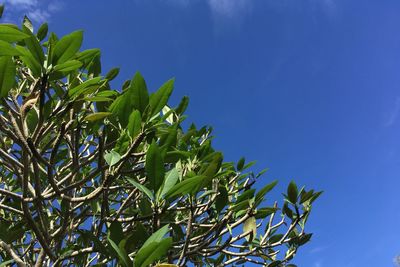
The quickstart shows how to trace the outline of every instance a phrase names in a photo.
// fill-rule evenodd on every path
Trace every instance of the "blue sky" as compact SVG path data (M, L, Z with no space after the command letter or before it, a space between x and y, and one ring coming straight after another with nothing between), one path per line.
M46 20L50 20L50 29L61 35L77 29L85 29L85 48L101 47L104 72L115 66L121 67L120 80L115 84L116 88L138 70L144 75L150 88L155 89L170 77L176 77L176 87L172 102L176 104L183 95L190 95L189 120L199 125L209 124L215 128L215 146L224 152L227 160L238 160L241 156L258 161L258 168L270 167L270 171L258 182L261 186L276 178L280 179L280 191L291 180L325 192L315 206L308 228L314 235L312 242L300 250L295 262L301 267L379 267L394 266L393 259L400 251L400 99L400 2L396 0L363 1L337 0L162 0L79 1L9 0L4 19L14 21L26 12L36 23Z

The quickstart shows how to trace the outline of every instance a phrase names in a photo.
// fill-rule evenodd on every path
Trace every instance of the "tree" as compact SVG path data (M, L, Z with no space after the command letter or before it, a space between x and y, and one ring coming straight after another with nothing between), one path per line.
M0 24L0 248L1 266L156 266L215 266L236 265L248 262L270 266L296 266L289 263L299 247L310 240L311 234L305 233L305 226L313 201L322 193L298 188L294 182L289 183L282 208L276 202L268 206L264 200L265 196L278 183L274 180L258 191L253 186L263 171L257 175L247 170L254 164L241 159L237 164L223 161L223 154L212 148L212 129L208 127L197 128L193 123L185 131L182 123L186 117L184 113L189 100L185 96L176 108L167 103L173 90L174 79L167 81L156 91L149 94L145 81L138 72L118 90L113 90L110 83L120 71L116 68L101 76L100 52L97 48L80 51L83 37L82 31L76 31L59 38L53 33L48 34L47 23L34 32L31 21L25 17L20 28L15 25Z

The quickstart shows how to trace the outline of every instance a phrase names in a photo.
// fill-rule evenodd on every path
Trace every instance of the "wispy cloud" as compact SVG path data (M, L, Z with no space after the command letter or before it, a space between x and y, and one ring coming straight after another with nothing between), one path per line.
M194 1L192 0L162 0L170 4L181 7L187 7Z
M319 247L315 247L309 250L311 251L308 251L312 254L321 252L327 249L327 247L325 246L317 246Z
M51 18L51 15L60 10L63 6L63 2L57 0L53 1L45 0L5 0L6 11L5 12L5 20L8 21L13 22L16 20L20 20L23 15L28 16L33 22L40 23L47 21Z
M393 262L395 265L396 266L400 266L400 255L396 255L398 256L394 257Z
M338 11L337 4L335 0L310 0L313 5L318 9L322 11L324 15L332 19L336 17Z
M234 19L243 16L247 15L250 13L252 5L252 0L208 0L208 6L209 6L212 13L216 18L221 19L219 18L228 19Z
M392 109L384 123L384 126L389 127L393 125L397 120L400 114L400 97L397 97L395 101L394 107Z

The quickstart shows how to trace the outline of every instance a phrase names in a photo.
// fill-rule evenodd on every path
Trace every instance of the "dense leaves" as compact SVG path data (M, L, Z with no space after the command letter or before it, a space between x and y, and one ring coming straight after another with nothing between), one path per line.
M288 186L281 204L271 201L270 192L278 182L259 178L265 171L255 174L249 170L255 163L240 159L237 164L224 161L223 153L212 147L212 129L208 127L184 126L185 114L189 99L185 96L174 109L169 100L173 90L174 79L169 80L156 90L148 89L145 81L139 72L121 86L117 86L118 67L102 74L99 49L80 50L83 40L83 31L76 31L59 38L43 23L36 32L28 18L24 18L21 29L14 25L0 25L0 260L4 266L185 266L189 265L204 266L242 265L249 261L266 266L295 266L289 264L299 247L307 243L312 238L305 228L312 204L321 193L299 187L292 181Z

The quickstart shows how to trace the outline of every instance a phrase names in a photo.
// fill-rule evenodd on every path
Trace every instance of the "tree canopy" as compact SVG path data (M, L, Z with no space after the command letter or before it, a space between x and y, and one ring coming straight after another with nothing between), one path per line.
M290 263L299 248L311 239L311 234L306 232L305 226L313 201L322 193L300 188L293 182L288 185L281 204L264 200L278 181L269 181L264 187L256 186L258 179L265 171L256 174L250 170L254 162L247 163L243 158L236 163L223 161L223 154L212 147L212 127L183 126L189 99L185 96L175 108L168 102L174 86L174 79L169 80L154 91L148 90L144 79L138 71L117 90L110 82L118 75L119 69L115 68L102 75L99 49L81 50L83 31L76 31L61 37L49 32L46 22L35 31L30 20L25 17L21 26L0 24L0 254L1 266L188 266L220 266L250 263L268 266L296 266Z

